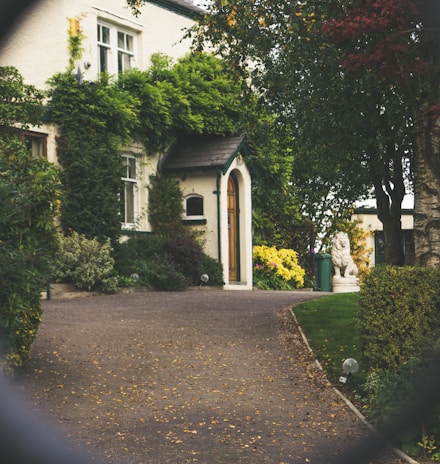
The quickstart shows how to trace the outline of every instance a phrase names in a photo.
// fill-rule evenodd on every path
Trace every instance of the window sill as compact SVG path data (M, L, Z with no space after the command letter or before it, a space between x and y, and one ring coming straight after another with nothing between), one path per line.
M207 220L204 218L192 219L186 218L184 219L183 220L183 224L186 225L203 225L207 224Z

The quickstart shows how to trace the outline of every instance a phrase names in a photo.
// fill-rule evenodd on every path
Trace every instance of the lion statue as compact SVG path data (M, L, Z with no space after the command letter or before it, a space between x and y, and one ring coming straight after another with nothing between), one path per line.
M333 239L332 250L331 254L332 258L332 262L334 269L334 273L336 278L341 277L346 277L351 276L356 277L358 274L358 269L351 256L350 251L350 243L347 233L339 231L335 235Z

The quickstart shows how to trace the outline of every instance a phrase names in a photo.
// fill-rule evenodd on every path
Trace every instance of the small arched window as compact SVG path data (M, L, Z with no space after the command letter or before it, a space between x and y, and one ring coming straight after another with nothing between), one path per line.
M204 201L202 196L196 195L193 195L186 197L185 203L186 219L200 219L204 218Z

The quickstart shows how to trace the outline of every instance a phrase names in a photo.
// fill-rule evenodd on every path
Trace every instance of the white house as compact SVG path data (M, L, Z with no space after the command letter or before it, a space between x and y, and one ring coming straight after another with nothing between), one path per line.
M15 26L0 42L0 66L15 66L27 82L43 90L49 77L67 69L69 62L69 34L80 31L84 38L82 46L84 50L80 60L75 63L75 71L82 79L93 81L104 71L117 76L119 72L133 68L145 69L149 67L152 54L162 52L175 59L181 57L189 51L191 42L183 38L185 31L204 11L187 0L148 0L138 17L134 16L124 0L40 0L22 16ZM146 184L150 175L156 172L159 160L163 160L163 171L178 178L184 195L185 223L202 231L206 253L223 262L225 289L252 289L251 190L251 177L245 163L247 145L241 137L198 137L179 142L165 154L159 153L146 159L135 155L144 153L143 147L135 144L127 148L124 158L128 174L120 180L130 193L125 196L125 214L121 221L121 228L152 231L147 217L148 191ZM58 127L47 124L26 133L26 137L36 154L57 163L56 135Z
M383 224L379 219L377 213L377 209L372 207L357 207L351 220L359 222L359 227L368 232L366 247L373 250L369 266L373 266L384 263L384 243ZM405 263L410 265L414 263L414 245L413 222L413 209L402 209L401 221L403 236L403 245L405 257Z

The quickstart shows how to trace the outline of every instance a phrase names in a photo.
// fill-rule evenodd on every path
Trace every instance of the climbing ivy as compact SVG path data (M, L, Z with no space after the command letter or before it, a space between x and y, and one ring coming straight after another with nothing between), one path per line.
M64 231L74 230L88 238L97 238L103 242L109 237L114 243L120 234L120 202L118 194L121 187L122 163L122 150L130 138L131 131L137 123L138 107L137 99L122 89L105 79L95 83L85 82L81 86L70 73L55 75L51 80L50 102L51 120L59 125L61 133L57 140L58 146L58 159L61 166L64 191L61 214L61 224Z
M190 133L205 134L228 135L239 131L240 113L240 86L233 78L225 63L212 55L205 53L191 53L174 63L171 58L159 52L151 57L151 66L147 71L133 70L119 76L118 86L138 97L140 101L139 122L136 132L132 135L144 144L150 153L165 149L181 135Z
M175 63L167 56L159 54L152 57L152 65L148 71L132 70L119 76L117 82L103 74L98 82L79 82L70 71L54 76L50 81L50 118L60 129L58 140L58 158L63 170L63 181L65 193L62 204L61 224L64 231L73 230L90 238L96 237L103 242L108 237L116 243L121 229L119 192L121 187L122 165L122 155L129 141L134 140L141 142L150 154L162 151L182 134L190 133L229 134L237 130L239 122L239 88L228 75L221 61L207 54L197 54L189 55ZM75 43L75 52L81 49L80 42Z

